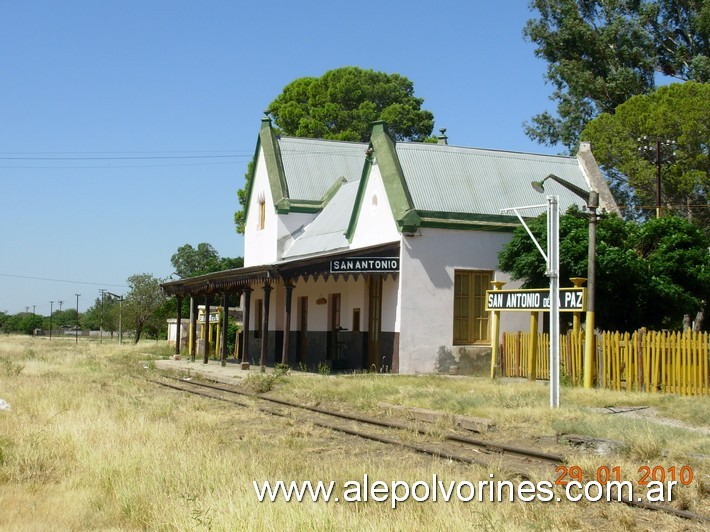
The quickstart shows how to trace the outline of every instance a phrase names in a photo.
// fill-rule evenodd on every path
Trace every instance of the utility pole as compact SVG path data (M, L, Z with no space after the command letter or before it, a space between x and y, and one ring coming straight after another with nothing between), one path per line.
M640 155L657 166L656 167L656 218L661 218L661 200L662 180L661 169L663 163L672 161L675 155L675 150L664 156L664 149L667 153L668 149L674 150L675 146L675 142L671 140L656 137L654 142L649 142L649 137L645 135L636 140L640 144L639 149Z
M122 305L124 298L122 295L120 296L116 294L110 292L106 292L106 294L119 299L119 345L122 345Z
M75 329L75 343L78 344L78 340L79 320L79 298L81 294L75 293L76 299L76 303L77 321Z
M100 345L102 342L103 323L104 303L104 297L105 291L104 289L100 289L101 297L101 303L100 324Z

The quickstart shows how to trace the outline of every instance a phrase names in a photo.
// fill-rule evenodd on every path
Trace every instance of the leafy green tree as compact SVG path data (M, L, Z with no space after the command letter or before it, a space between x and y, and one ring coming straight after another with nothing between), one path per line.
M88 308L85 312L83 316L82 323L83 326L91 330L98 330L101 326L101 298L97 298L93 306Z
M610 177L610 182L614 191L625 190L627 185L631 187L639 205L651 207L656 205L656 175L655 154L650 160L640 156L638 138L647 136L652 144L655 139L668 139L675 142L671 153L661 153L662 169L662 204L665 212L677 213L694 220L710 234L710 210L708 204L710 189L710 158L708 142L710 138L710 84L687 82L662 87L650 94L635 96L615 109L615 114L604 113L587 124L581 138L592 142L596 158ZM623 204L623 198L616 197Z
M305 77L297 79L287 85L279 96L270 104L268 109L274 120L275 130L280 134L299 137L364 142L369 140L372 121L386 120L390 132L397 141L430 141L434 123L433 113L421 108L424 100L414 96L414 85L409 79L399 74L390 74L353 67L343 67L326 72L320 77ZM244 234L244 214L247 190L254 163L250 163L245 179L245 187L237 192L241 210L234 214L237 233Z
M96 299L94 305L85 312L81 320L83 327L93 330L99 330L100 328L112 334L118 330L119 316L119 300L105 293L103 300L100 297Z
M649 220L642 224L603 214L598 221L596 256L596 325L602 329L628 331L645 326L654 329L680 329L684 314L695 315L710 297L710 255L707 238L699 228L682 218L672 216ZM499 255L499 267L516 280L523 280L525 288L543 288L549 286L549 280L545 275L545 264L537 249L523 228L519 228ZM586 277L587 265L588 223L573 210L560 217L560 279L563 284L571 277ZM530 229L540 242L546 242L546 214L529 222Z
M649 92L655 88L655 77L657 73L683 80L710 81L710 0L531 0L530 7L538 16L526 22L524 36L536 45L535 55L548 63L546 78L554 88L551 99L557 103L556 115L546 111L533 117L531 123L526 123L526 133L532 139L547 145L563 144L572 152L576 147L580 133L590 120L601 113L611 113L632 96Z
M21 319L19 313L14 315L8 315L4 321L3 328L4 332L8 334L16 333L20 332L21 329L19 324Z
M23 312L8 317L5 319L3 328L6 333L14 333L32 335L35 329L41 329L43 326L43 318L41 316L27 312Z
M171 256L171 263L177 274L183 278L191 277L228 269L238 268L243 266L243 257L234 258L220 257L218 253L213 246L207 243L201 243L194 249L190 244L186 244L178 249L176 253Z
M52 314L52 322L53 328L72 327L79 324L79 316L75 308L69 308L60 311L56 309Z
M269 109L278 131L285 135L302 137L365 142L369 139L371 123L377 120L385 120L393 136L398 140L424 141L431 134L434 122L433 113L420 109L424 99L415 97L413 83L405 77L398 74L389 74L353 67L345 67L327 71L321 78L309 77L300 78L287 85L279 96L270 104Z
M166 298L160 285L161 281L150 274L144 273L131 275L127 280L129 288L124 304L124 319L126 323L126 328L135 330L134 342L138 343L144 331L154 334L165 326L165 317L161 311Z
M244 177L245 181L245 186L237 191L237 197L241 210L235 212L234 217L235 229L238 234L244 234L245 230L245 222L246 224L245 216L247 200L247 190L253 174L254 162L250 161Z

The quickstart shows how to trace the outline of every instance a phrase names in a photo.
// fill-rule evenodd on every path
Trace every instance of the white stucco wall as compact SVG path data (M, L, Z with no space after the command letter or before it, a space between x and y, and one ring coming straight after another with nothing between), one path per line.
M399 357L399 369L401 373L434 372L438 352L442 347L451 350L453 342L453 300L454 270L459 269L473 269L493 271L493 280L509 281L509 277L496 270L498 251L512 238L509 233L446 230L442 229L421 229L421 236L402 236L399 302L399 326L400 334ZM524 313L503 313L500 330L527 330L530 317ZM503 288L514 288L512 283Z
M396 225L378 166L374 164L368 177L361 203L357 226L351 242L351 249L360 248L383 243L399 241L399 232Z
M329 331L329 323L331 294L341 293L341 327L353 331L353 309L360 309L360 331L364 332L368 330L369 309L369 294L367 281L364 276L356 280L352 277L347 281L342 277L337 280L331 277L327 280L322 279L305 281L301 279L296 281L292 294L291 321L291 331L299 331L298 308L298 297L308 297L308 330L314 332ZM383 283L381 331L386 332L398 331L395 319L399 285L397 277L389 276ZM285 288L281 285L274 285L270 298L269 330L284 330L285 302ZM251 295L251 313L249 329L254 330L258 327L255 321L257 301L264 299L263 285L252 285L253 291ZM321 297L326 299L328 303L319 305L315 302Z
M330 294L341 293L341 326L352 331L352 310L359 307L361 313L360 326L361 330L366 330L367 320L367 287L364 278L346 281L342 278L337 280L331 278L326 281L321 278L315 281L298 279L292 292L291 323L291 331L299 331L298 308L298 297L308 297L308 330L313 332L329 330ZM270 330L283 330L285 313L285 288L281 285L275 285L271 293L269 326ZM249 329L253 330L257 328L254 318L256 311L256 301L265 298L262 285L254 285L251 300L251 321ZM327 300L326 304L319 305L315 301L321 297Z
M274 263L277 259L278 224L264 159L263 149L261 149L257 160L245 227L244 240L244 267ZM263 229L259 229L259 203L263 198L266 208L265 224Z

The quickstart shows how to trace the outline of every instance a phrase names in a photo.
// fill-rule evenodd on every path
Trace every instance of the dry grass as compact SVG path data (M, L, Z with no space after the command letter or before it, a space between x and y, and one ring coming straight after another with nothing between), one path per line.
M572 503L403 503L394 511L385 503L258 503L252 485L252 480L333 480L340 484L367 476L383 480L428 480L435 474L444 481L488 479L491 472L499 479L504 466L495 471L420 456L280 418L158 388L141 378L154 371L150 363L138 363L166 353L164 346L148 343L136 346L53 340L0 336L0 397L12 405L9 411L0 410L0 525L1 530L353 530L468 529L501 530L594 529L599 528L679 530L696 525L663 515L648 514L619 505ZM548 412L545 386L493 383L484 380L363 375L354 377L291 376L273 383L272 393L311 402L347 404L348 408L375 411L381 401L497 418L499 439L515 435L549 435L566 430L627 439L631 444L618 457L579 456L580 465L589 470L615 459L631 468L638 460L669 466L680 460L691 463L704 478L683 492L684 504L693 511L707 511L707 460L691 455L708 453L706 436L672 427L659 431L647 421L593 413L589 408L611 404L649 404L635 395L562 390L564 407L557 413ZM667 416L707 426L707 397L694 406L679 399L660 398L651 403Z

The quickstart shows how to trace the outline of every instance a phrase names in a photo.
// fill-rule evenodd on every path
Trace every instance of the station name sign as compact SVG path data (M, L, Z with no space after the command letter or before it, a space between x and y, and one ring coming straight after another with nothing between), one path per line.
M330 260L330 273L353 273L376 272L399 272L400 257L351 257L353 258Z
M490 290L486 292L486 311L541 311L546 312L550 310L550 300L549 289L523 289L519 290ZM586 309L586 288L560 288L559 307L560 312L580 312Z

